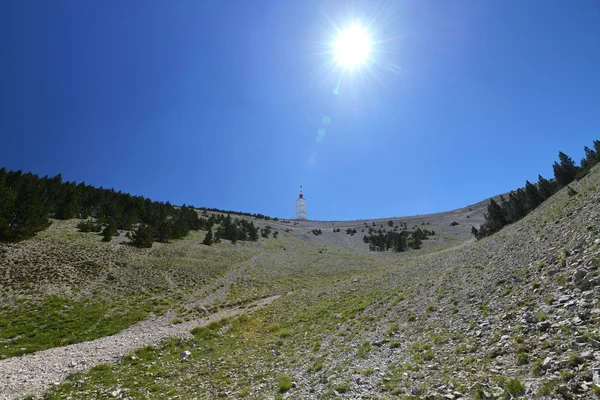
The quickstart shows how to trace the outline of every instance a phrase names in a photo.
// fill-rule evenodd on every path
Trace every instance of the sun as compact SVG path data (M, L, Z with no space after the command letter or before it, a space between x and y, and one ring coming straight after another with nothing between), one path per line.
M340 32L334 44L334 54L338 64L348 68L353 68L365 64L369 57L371 49L371 42L367 30L357 25L354 25Z

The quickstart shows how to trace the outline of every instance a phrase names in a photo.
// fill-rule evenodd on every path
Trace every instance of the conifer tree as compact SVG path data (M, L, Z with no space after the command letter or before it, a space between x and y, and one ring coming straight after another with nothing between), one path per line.
M592 150L586 146L584 146L585 157L582 159L580 164L582 169L588 169L592 167L597 161L598 154L593 150Z
M102 241L104 242L108 242L112 240L112 237L116 235L117 231L116 225L112 222L105 227L105 228L102 233L103 238Z
M528 211L532 211L543 201L540 195L539 195L537 187L531 183L527 179L526 181L525 191L527 198L527 207Z
M487 209L488 213L488 217L491 227L495 233L507 224L506 216L504 212L494 199L490 199L490 204L489 202Z
M153 234L151 226L144 224L140 224L137 228L133 230L132 235L132 244L137 247L144 248L148 248L152 247L153 239L152 234Z
M37 232L45 229L51 224L48 218L49 209L44 194L44 189L40 184L39 179L31 174L27 174L22 176L20 187L16 195L16 199L14 205L14 217L10 225L12 240L22 240L33 236Z
M9 241L13 240L13 237L11 229L11 223L14 219L15 207L15 203L16 197L14 191L9 187L3 187L0 180L0 241Z
M555 177L557 182L560 187L565 187L574 180L577 173L577 168L573 160L569 156L562 152L559 152L559 156L560 164L554 161L553 168Z
M253 222L250 223L249 232L249 240L252 241L257 241L259 236L259 230L258 228L254 226Z
M503 212L503 213L506 217L507 223L511 223L514 222L511 218L511 206L509 201L507 201L503 195L500 195L500 206Z
M543 201L552 196L555 192L555 188L552 182L549 181L539 174L538 177L538 192L542 200Z
M212 230L209 228L207 233L203 241L203 245L204 244L209 246L212 245L213 241L213 237Z
M58 204L55 216L58 219L65 220L73 218L79 214L80 208L80 204L79 197L77 194L76 188L73 186L68 186L63 200Z
M172 225L171 221L165 220L160 223L159 224L156 230L159 242L168 242L168 241L172 236Z

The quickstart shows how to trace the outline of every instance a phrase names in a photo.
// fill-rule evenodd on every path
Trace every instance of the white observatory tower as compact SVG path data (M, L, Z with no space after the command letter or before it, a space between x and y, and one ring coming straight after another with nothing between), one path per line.
M296 219L301 220L305 220L306 218L306 201L303 196L302 189L302 184L300 187L300 192L299 197L296 202Z

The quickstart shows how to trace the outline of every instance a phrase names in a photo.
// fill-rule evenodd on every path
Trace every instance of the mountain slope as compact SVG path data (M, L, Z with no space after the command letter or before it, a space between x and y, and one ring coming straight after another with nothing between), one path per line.
M180 307L181 319L204 313L196 306L218 307L276 294L287 294L259 311L194 331L194 339L168 341L124 357L120 363L98 367L85 374L77 374L45 395L49 398L88 398L99 394L135 398L333 398L394 398L398 396L432 398L509 398L524 395L540 398L590 398L592 394L592 369L600 348L600 310L598 306L600 253L600 171L597 166L586 178L570 185L578 194L563 189L522 220L481 241L456 248L450 237L443 245L402 253L356 252L356 247L328 239L344 232L316 236L309 232L317 227L333 230L331 223L281 224L279 237L252 244L197 246L204 234L137 253L126 247L125 264L111 263L112 280L103 274L74 291L74 296L120 294L134 287L148 292L146 302L165 302L163 310ZM14 302L28 293L26 286L3 294ZM67 235L69 227L57 227L40 241ZM191 352L187 362L179 362L182 351Z

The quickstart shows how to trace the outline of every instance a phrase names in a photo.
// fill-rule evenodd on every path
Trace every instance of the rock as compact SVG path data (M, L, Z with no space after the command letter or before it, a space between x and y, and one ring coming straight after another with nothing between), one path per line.
M585 268L579 268L573 273L572 277L573 283L577 284L581 282L585 277L588 273L588 270Z
M552 313L553 307L546 305L544 305L540 307L540 311L545 314L549 314Z
M592 303L587 301L583 299L579 301L578 306L582 308L590 308L594 305Z
M567 302L564 305L564 307L571 307L577 305L577 301L575 300L571 300Z
M591 314L589 309L585 308L581 308L577 310L577 316L580 320L584 320L585 321L589 319Z
M587 290L589 291L584 291L582 294L582 298L588 300L592 299L594 295L594 292L591 290Z
M580 357L586 360L593 360L594 358L594 352L590 350L590 351L581 352Z
M187 350L181 353L180 354L180 360L181 362L186 361L188 360L192 353L189 351Z
M556 393L561 395L564 399L572 398L572 396L571 392L567 386L568 385L561 385L556 389Z
M538 323L537 322L537 326L540 331L544 331L548 330L551 326L551 323L548 321L543 321Z
M546 357L542 363L541 367L543 371L544 370L549 370L554 362L553 358L551 357Z
M566 303L573 298L569 295L563 295L557 299L557 302L561 304Z
M531 312L526 312L524 315L524 319L526 323L533 324L538 322L538 321L537 317Z
M600 285L600 277L595 277L590 279L589 278L588 282L590 286L596 287Z

